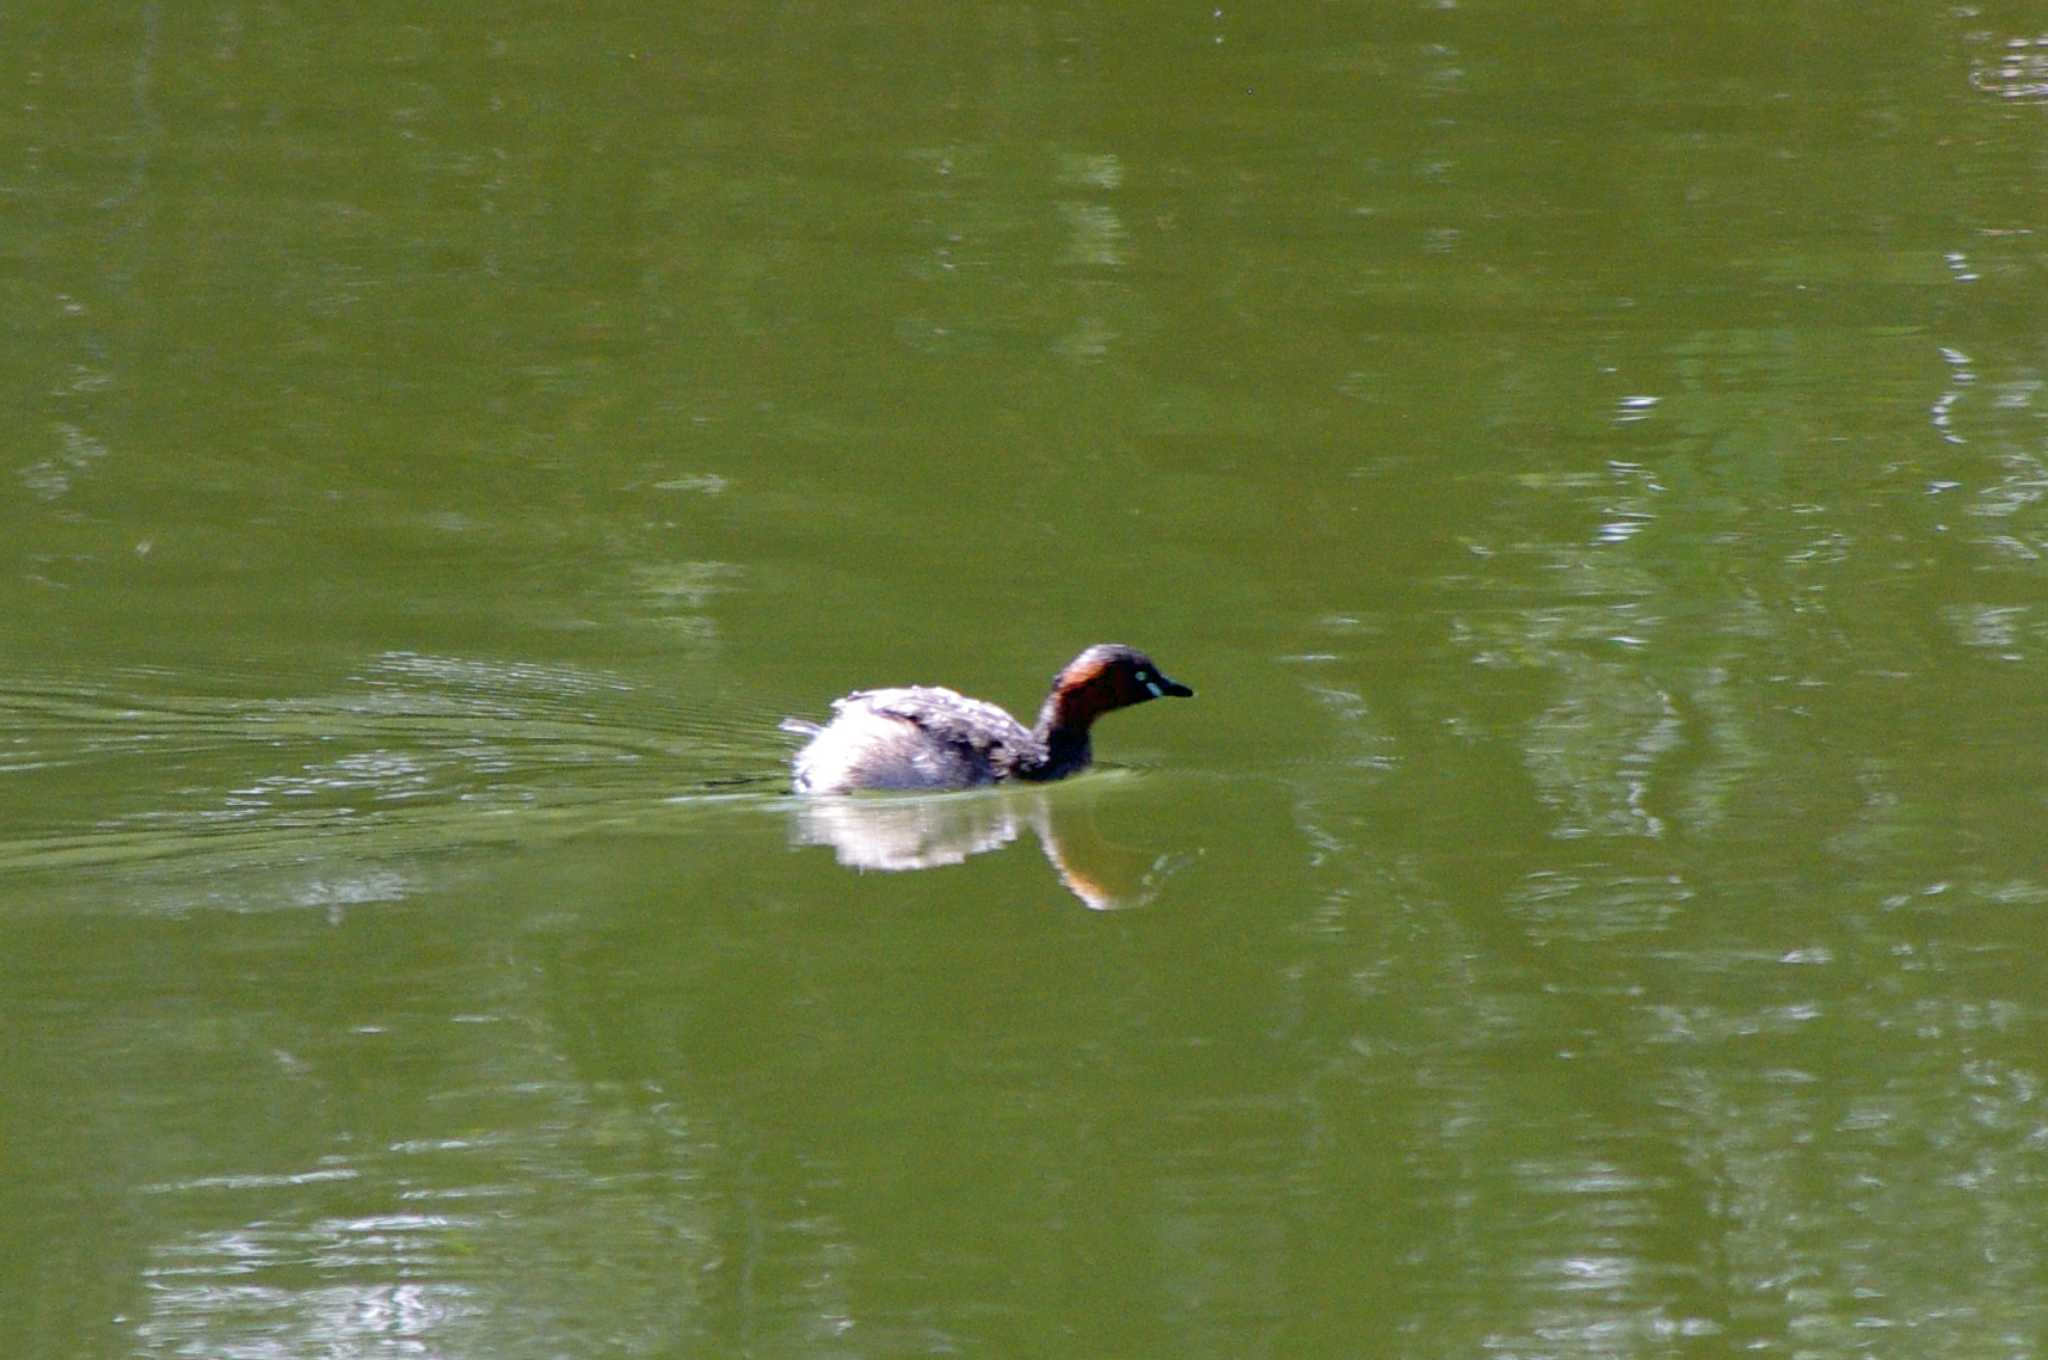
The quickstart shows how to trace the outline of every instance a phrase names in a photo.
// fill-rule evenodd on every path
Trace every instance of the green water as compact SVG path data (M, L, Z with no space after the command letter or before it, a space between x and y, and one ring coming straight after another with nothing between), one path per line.
M2033 6L1342 5L439 8L33 6L0 23L0 1077L0 1354L13 1357L2044 1355L2048 1345L2048 351L2048 38ZM1099 772L1054 787L820 809L787 797L780 719L863 685L946 682L1029 715L1060 662L1104 639L1142 645L1200 697L1107 718Z

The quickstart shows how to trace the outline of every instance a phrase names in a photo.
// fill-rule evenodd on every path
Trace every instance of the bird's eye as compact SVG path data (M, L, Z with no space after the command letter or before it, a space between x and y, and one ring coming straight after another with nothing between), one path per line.
M1136 681L1142 684L1149 682L1149 675L1141 669L1136 672L1135 677Z

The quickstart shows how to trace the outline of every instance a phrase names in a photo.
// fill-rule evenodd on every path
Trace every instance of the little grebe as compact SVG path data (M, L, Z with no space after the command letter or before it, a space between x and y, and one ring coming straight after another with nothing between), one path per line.
M1165 676L1144 653L1120 644L1099 644L1086 649L1056 675L1033 728L1027 729L1001 708L942 687L910 687L857 691L833 702L834 718L825 727L791 717L781 727L812 739L793 759L794 785L798 793L832 795L863 789L957 789L1014 779L1038 781L1061 779L1086 767L1091 759L1089 728L1101 713L1163 697L1191 697L1195 691Z

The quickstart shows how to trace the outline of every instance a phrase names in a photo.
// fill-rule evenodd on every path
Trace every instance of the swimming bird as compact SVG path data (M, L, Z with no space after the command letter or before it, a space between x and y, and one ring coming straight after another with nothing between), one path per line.
M1002 708L943 687L905 687L857 691L833 702L834 718L824 725L788 717L780 726L811 739L793 758L794 787L800 794L829 795L872 789L959 789L1011 780L1046 781L1065 778L1091 762L1090 728L1103 713L1165 697L1193 697L1194 690L1166 676L1145 653L1121 644L1097 644L1081 652L1056 675L1033 728L1026 728Z

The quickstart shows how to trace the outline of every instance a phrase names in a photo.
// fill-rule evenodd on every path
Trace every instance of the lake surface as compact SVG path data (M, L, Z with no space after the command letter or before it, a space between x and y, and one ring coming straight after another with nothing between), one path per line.
M2044 1355L2048 1320L2048 30L2036 5L1695 6L1360 5L461 7L29 5L0 18L0 403L0 1353L9 1357L1110 1356ZM788 796L782 718L861 686L943 682L1030 715L1057 665L1104 639L1139 644L1200 695L1107 718L1095 773L1052 787L810 805Z

